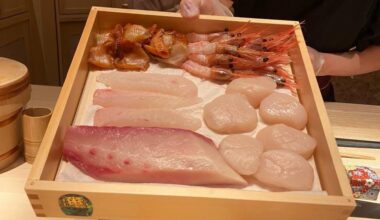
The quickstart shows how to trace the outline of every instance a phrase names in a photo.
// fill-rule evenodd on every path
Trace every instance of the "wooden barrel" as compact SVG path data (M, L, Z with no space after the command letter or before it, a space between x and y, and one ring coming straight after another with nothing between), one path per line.
M30 98L31 89L29 83L29 77L28 70L25 65L16 61L6 58L0 57L0 169L4 168L16 160L19 154L22 141L21 120L21 114L23 109Z

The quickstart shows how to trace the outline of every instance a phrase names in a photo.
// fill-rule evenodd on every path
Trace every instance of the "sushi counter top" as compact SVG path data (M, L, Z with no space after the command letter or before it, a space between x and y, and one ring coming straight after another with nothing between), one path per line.
M355 139L362 140L361 145L373 141L380 142L380 133L379 124L380 106L372 106L351 104L339 103L326 103L326 107L332 124L335 136L343 141L337 144L344 146L348 146L354 143L344 141L346 139ZM41 218L35 217L33 210L24 191L24 187L26 179L32 166L26 162L20 157L7 171L0 174L0 215L1 219L58 219L56 218ZM60 87L42 86L32 85L32 96L31 100L28 104L29 107L46 107L53 108L60 91ZM343 158L344 163L348 163L358 165L373 165L378 167L380 163L380 149L360 148L346 148L340 148L341 153L348 155L357 154L374 157L377 160L371 160ZM348 218L351 220L360 218Z

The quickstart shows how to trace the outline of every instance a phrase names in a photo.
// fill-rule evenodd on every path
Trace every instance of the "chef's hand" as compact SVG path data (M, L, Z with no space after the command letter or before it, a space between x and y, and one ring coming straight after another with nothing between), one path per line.
M362 51L352 51L340 53L325 53L319 52L312 48L308 47L309 54L312 61L313 65L316 75L321 76L325 75L338 76L350 76L364 74L380 70L380 62L377 60L380 56L380 46L371 46Z
M215 15L226 16L233 16L231 10L229 9L232 5L234 3L230 0L181 0L180 7L180 12L184 18L196 18L201 14Z
M309 54L313 67L314 71L317 76L319 75L323 75L321 73L321 71L325 63L325 59L324 58L323 53L322 53L318 51L313 48L309 47L307 47Z

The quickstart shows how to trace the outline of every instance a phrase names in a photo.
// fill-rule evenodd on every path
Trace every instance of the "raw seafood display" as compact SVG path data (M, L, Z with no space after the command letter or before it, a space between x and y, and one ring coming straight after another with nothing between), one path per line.
M128 128L79 126L79 127L69 127L64 138L63 151L64 157L85 173L95 178L100 180L141 183L170 183L194 185L203 185L244 186L248 183L226 164L211 140L199 134L187 130L158 128Z
M194 105L202 102L202 99L197 97L182 97L171 95L162 94L153 92L137 91L132 91L109 89L97 89L94 94L93 100L93 104L98 105L105 107L112 107L139 108L159 108L174 109Z
M250 175L254 174L257 170L260 164L260 157L263 151L263 146L261 142L251 137L246 135L237 134L235 135L229 135L223 139L219 146L219 151L224 158L233 169L242 175Z
M181 67L195 76L211 80L216 80L227 81L242 77L270 76L277 84L286 86L295 92L295 84L292 75L283 69L283 65L289 64L291 60L287 53L288 50L296 44L293 28L276 34L266 34L253 31L249 31L248 24L232 31L226 30L222 32L203 34L191 33L186 35L190 43L188 44L189 58Z
M256 137L264 146L265 150L278 149L286 149L294 152L302 156L306 159L310 158L314 151L316 147L316 142L314 138L305 133L301 131L285 125L283 124L275 124L277 125L272 125L262 129L258 133Z
M262 100L263 99L267 96L271 94L276 88L276 83L271 80L270 78L263 76L258 76L260 77L250 78L242 78L236 79L229 83L226 90L226 94L239 93L247 97L247 98L250 103L254 108L258 108Z
M113 30L96 35L96 45L90 49L88 62L101 69L118 69L97 73L92 103L95 107L91 109L91 116L86 123L94 126L81 126L69 128L64 140L64 158L84 173L98 180L140 183L169 183L191 185L248 187L253 184L273 186L286 190L311 190L313 186L314 170L307 160L311 157L316 147L316 140L300 130L304 129L307 122L307 114L305 109L295 96L297 87L293 76L285 70L291 62L288 50L296 44L294 28L278 33L270 34L254 31L246 24L236 29L206 34L190 33L186 35L173 30L166 30L155 25L149 27L133 24L122 25L118 24ZM291 93L287 90L281 90L280 86L290 89ZM217 147L211 139L219 143ZM255 108L259 108L259 116ZM258 181L251 182L253 178Z
M302 191L311 190L313 185L314 175L313 169L307 161L301 156L291 151L280 149L282 150L273 150L267 151L262 154L259 168L254 175L259 181L265 184L272 186L284 188L290 190L298 191Z
M217 133L226 134L238 133L249 132L255 129L257 125L258 121L257 114L254 108L251 106L246 97L240 94L227 94L218 97L209 103L205 105L204 110L203 117L208 127Z
M260 104L259 113L264 122L268 124L275 124L282 123L294 128L301 130L305 128L307 121L307 113L304 107L299 102L295 97L282 93L273 92L273 93L264 99Z
M294 38L294 30L293 28L280 32L273 34L265 34L262 32L250 31L249 23L247 23L231 31L227 28L221 32L210 33L206 34L192 33L187 34L188 41L191 43L201 42L205 41L223 43L244 48L249 48L257 51L272 52L283 52L289 49L294 46L296 42Z
M250 24L245 24L234 30L226 30L219 32L206 34L190 33L186 35L173 30L166 30L155 25L148 27L129 23L125 25L118 24L111 30L96 35L96 45L90 49L88 62L99 68L108 69L116 68L120 70L139 70L144 71L149 67L150 57L157 61L179 67L194 75L205 79L227 81L242 77L270 76L277 84L286 86L294 92L296 88L294 80L291 74L284 70L283 66L292 62L287 52L291 48L297 44L293 28L277 33L268 33L253 31L248 28Z
M105 73L101 74L97 77L97 81L105 84L113 89L125 90L140 91L153 92L170 95L185 97L197 97L198 90L195 84L191 81L181 76L176 76L160 74L144 74L128 72L122 73L114 71L116 72Z
M171 128L175 128L186 129L196 131L201 127L202 123L199 119L190 116L170 109L134 109L126 108L110 107L108 108L103 108L96 111L94 118L94 125L99 126L138 127L152 127Z

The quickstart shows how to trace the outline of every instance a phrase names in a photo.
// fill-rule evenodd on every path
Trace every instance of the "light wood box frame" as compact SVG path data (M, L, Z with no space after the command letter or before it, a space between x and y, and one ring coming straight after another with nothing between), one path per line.
M265 28L266 31L280 31L295 26L299 27L299 22L227 17L201 16L199 20L187 21L183 19L177 14L172 13L93 7L91 11L59 97L49 125L26 185L25 189L37 216L62 217L68 217L61 210L58 204L58 198L63 195L72 193L86 196L93 203L94 211L91 218L106 219L142 219L173 220L177 219L190 220L200 219L217 220L285 219L346 219L352 211L355 204L342 162L333 136L332 131L307 51L300 28L296 28L296 36L299 44L289 52L293 61L292 66L299 88L299 98L307 110L309 119L307 128L310 135L317 139L318 145L314 156L322 187L329 195L313 194L264 192L248 191L233 189L179 186L159 184L99 183L59 182L54 181L63 150L61 145L65 131L71 124L74 118L86 80L88 72L87 58L90 47L94 45L95 34L100 30L111 27L118 23L130 22L145 25L157 24L165 28L174 28L179 31L186 32L194 31L201 32L217 31L227 27L232 28L237 27L249 21L251 26L259 30Z

